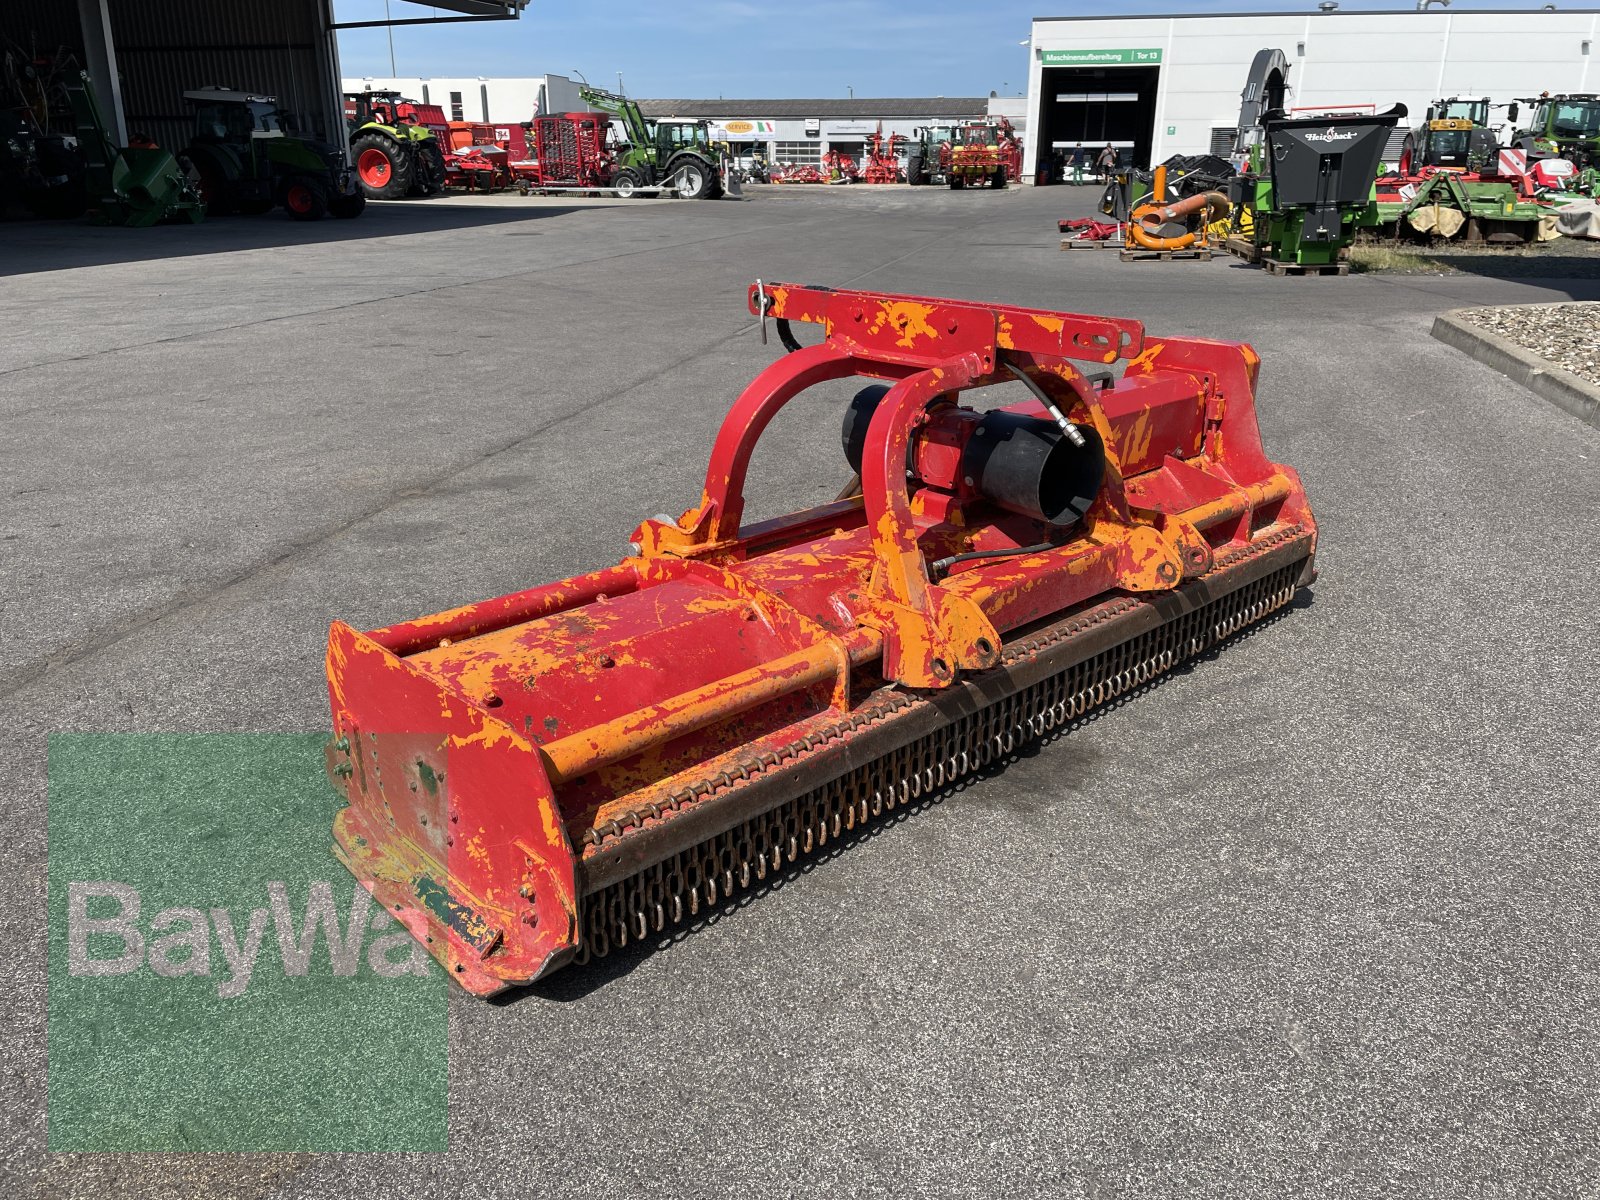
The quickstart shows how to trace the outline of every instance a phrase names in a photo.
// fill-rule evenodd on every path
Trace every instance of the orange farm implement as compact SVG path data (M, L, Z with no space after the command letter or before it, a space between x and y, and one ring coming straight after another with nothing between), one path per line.
M610 122L606 113L572 112L537 117L533 120L534 156L537 164L535 177L523 181L536 188L603 189L611 185L616 169L616 162L607 145Z
M869 139L867 151L867 165L863 181L869 184L892 184L902 182L904 177L900 164L900 148L907 140L903 135L896 133L884 136L880 120L877 130Z
M1146 252L1166 253L1179 252L1201 253L1209 250L1209 225L1230 215L1231 206L1228 197L1217 191L1198 192L1183 198L1169 200L1166 183L1167 169L1163 164L1155 169L1152 190L1146 201L1133 208L1125 227L1125 254L1140 255Z
M780 164L770 172L770 182L774 184L823 184L829 182L829 175L815 165L802 163Z
M634 533L634 555L590 574L366 632L335 622L326 658L334 726L328 771L348 802L335 821L336 849L353 873L468 991L485 996L654 936L786 871L793 862L1010 755L1284 607L1312 579L1316 529L1297 475L1263 453L1253 399L1259 359L1245 344L1148 336L1139 322L987 304L757 282L748 306L789 350L741 392L716 435L700 500L677 520L647 519ZM743 523L747 474L759 436L782 407L811 386L853 376L870 381L846 407L842 442L855 479L838 500L775 519ZM820 324L824 339L802 347L794 324Z
M821 165L830 182L850 183L860 179L860 170L854 158L836 149L831 149L822 156Z
M1110 245L1114 239L1120 245L1124 239L1123 227L1120 222L1102 222L1089 218L1059 219L1058 228L1062 236L1061 243L1063 249L1082 247L1104 247Z

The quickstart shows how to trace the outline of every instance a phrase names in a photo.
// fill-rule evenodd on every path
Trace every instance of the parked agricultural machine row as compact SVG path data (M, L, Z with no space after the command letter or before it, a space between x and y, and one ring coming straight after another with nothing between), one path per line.
M953 189L984 185L1000 188L1022 176L1023 148L1009 120L1001 115L986 122L957 126L918 127L911 139L899 133L884 135L881 121L865 146L864 168L853 158L834 148L822 155L819 166L800 163L780 163L769 171L770 183L846 184L859 182L870 184L907 183L920 186L944 184Z
M1425 237L1514 245L1557 237L1558 208L1574 200L1600 197L1600 96L1560 96L1494 106L1489 98L1446 98L1431 104L1424 121L1407 136L1397 170L1380 176L1375 189L1379 225ZM1514 133L1507 144L1499 141L1491 124L1491 112L1501 109L1514 127L1523 104L1534 104L1533 124Z
M1281 50L1258 53L1250 71L1230 158L1176 155L1150 172L1128 167L1118 172L1101 201L1110 222L1061 221L1063 250L1120 243L1123 258L1209 258L1216 245L1276 273L1347 273L1350 248L1361 234L1434 242L1455 238L1488 245L1533 245L1560 236L1562 205L1600 197L1595 138L1600 136L1600 97L1544 97L1537 101L1533 126L1502 146L1489 126L1490 100L1453 98L1434 102L1422 123L1405 136L1398 170L1390 171L1380 162L1391 132L1407 114L1402 104L1385 113L1340 111L1307 114L1286 111L1288 60ZM1503 106L1514 124L1520 104ZM1549 137L1552 128L1562 131L1565 142Z
M687 199L718 199L738 182L726 179L722 150L712 142L707 121L648 120L636 102L620 94L584 86L580 95L596 112L564 113L538 117L532 123L535 151L528 175L518 183L523 191L610 191L624 199L672 193Z
M193 122L186 146L173 153L145 134L134 131L127 146L117 144L96 100L93 81L64 50L42 58L7 46L0 101L0 210L15 200L37 215L64 219L84 215L98 223L142 227L166 221L197 223L209 213L263 213L280 207L297 220L358 216L366 203L342 149L295 131L273 96L214 87L183 92Z

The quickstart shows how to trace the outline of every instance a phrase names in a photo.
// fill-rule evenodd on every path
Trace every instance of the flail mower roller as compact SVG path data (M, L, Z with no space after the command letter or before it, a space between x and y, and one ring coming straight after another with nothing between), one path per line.
M337 851L355 875L468 991L485 996L660 933L779 873L808 853L971 774L1282 608L1311 577L1316 530L1298 477L1263 453L1252 396L1259 360L1245 344L1149 336L1132 320L814 287L757 284L748 305L789 349L742 391L715 438L702 498L677 521L647 520L633 533L636 554L608 569L364 633L335 622L326 657L334 722L328 769L348 801L335 823ZM805 388L850 376L870 381L845 412L843 444L860 483L834 502L756 524L742 522L751 452L771 418ZM1026 399L986 411L961 403L982 388L1021 380ZM824 340L801 347L794 324L820 324Z

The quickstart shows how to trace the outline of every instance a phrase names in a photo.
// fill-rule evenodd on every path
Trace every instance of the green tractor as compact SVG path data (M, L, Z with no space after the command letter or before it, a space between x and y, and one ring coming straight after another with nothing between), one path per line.
M210 212L263 213L280 206L295 220L316 220L328 214L341 219L359 217L367 202L341 149L290 133L273 97L214 87L184 92L184 98L193 108L196 128L185 154L199 176L201 193Z
M398 91L371 90L344 94L350 147L359 183L367 198L385 200L431 195L444 190L445 172L444 152L432 129L418 120L417 105L404 100Z
M612 184L619 194L638 195L637 188L671 185L681 197L689 199L719 199L725 194L719 155L711 142L707 121L646 120L636 102L624 96L590 87L580 89L581 99L592 108L619 117L628 143L618 151Z
M955 126L918 126L908 147L906 165L906 181L912 185L924 185L941 184L947 181L952 149L956 135Z
M1515 144L1532 152L1558 155L1571 161L1580 171L1600 167L1600 94L1579 94L1547 95L1521 101L1534 107L1529 126L1517 131Z

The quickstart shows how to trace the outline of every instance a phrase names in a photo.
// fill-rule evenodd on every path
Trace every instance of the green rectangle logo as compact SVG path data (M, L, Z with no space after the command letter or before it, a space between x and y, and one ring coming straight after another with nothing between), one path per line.
M1124 49L1044 50L1040 52L1042 65L1047 66L1153 65L1162 63L1163 50L1157 48L1145 49Z
M199 735L53 735L48 747L48 1147L53 1151L444 1151L447 1147L448 1030L444 973L332 855L330 828L341 801L323 776L322 734L207 734Z

